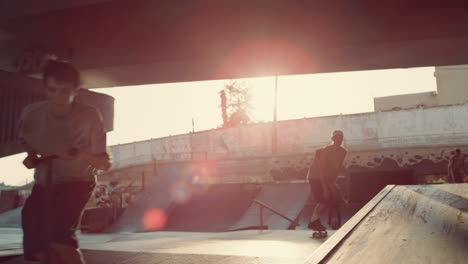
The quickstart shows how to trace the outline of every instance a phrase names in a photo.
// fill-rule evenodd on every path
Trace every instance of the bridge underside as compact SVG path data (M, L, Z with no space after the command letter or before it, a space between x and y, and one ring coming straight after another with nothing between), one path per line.
M52 53L72 61L84 71L86 76L85 87L104 87L156 83L177 82L275 75L301 74L393 68L463 64L468 62L468 5L466 0L444 1L440 0L408 1L401 0L378 2L366 0L350 1L289 1L285 0L195 1L151 1L147 0L129 1L84 1L81 5L51 0L43 1L41 6L29 6L10 0L2 4L0 26L0 69L9 72L33 73L37 70L34 61L45 53Z
M367 0L347 1L319 1L257 0L221 1L215 0L199 1L145 0L125 1L121 0L111 1L100 0L70 1L46 0L38 2L7 0L0 3L0 90L2 97L0 124L0 156L17 153L12 139L20 107L31 97L37 98L34 86L40 85L36 79L41 69L41 60L48 54L53 54L62 59L72 61L84 74L84 88L95 88L132 85L282 75L286 75L445 65L468 64L468 5L466 0L444 1L440 0L410 1L400 0L381 2ZM110 106L107 102L97 102L103 109ZM109 129L114 116L108 114ZM17 97L18 93L25 94L26 99ZM26 88L20 92L18 87Z

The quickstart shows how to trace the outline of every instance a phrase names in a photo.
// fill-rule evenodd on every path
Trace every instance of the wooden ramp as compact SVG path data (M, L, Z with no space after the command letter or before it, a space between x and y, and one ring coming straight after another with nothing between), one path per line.
M468 184L453 184L414 186L387 186L340 229L314 252L306 262L307 264L318 263L447 263L468 263Z

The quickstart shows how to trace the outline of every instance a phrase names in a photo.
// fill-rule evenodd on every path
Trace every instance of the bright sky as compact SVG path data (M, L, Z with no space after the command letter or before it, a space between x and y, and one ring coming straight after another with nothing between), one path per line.
M114 130L108 134L108 144L111 145L186 133L192 130L192 117L194 121L196 131L211 129L221 125L221 117L219 92L227 84L228 80L208 81L120 87L101 89L94 90L115 97L114 116ZM418 68L352 72L287 76L279 76L278 81L278 120L283 120L340 114L347 114L374 111L373 98L392 95L436 91L436 86L433 67ZM271 121L273 116L274 84L274 77L241 79L240 82L252 89L253 118L257 121ZM5 174L0 175L0 183L4 182L8 185L22 185L32 180L32 171L24 168L21 163L25 156L24 153L0 159L0 166Z

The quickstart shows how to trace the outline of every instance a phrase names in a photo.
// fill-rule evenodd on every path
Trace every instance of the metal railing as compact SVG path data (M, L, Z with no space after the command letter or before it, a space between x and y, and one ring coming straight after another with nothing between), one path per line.
M291 223L293 228L294 228L299 225L297 222L298 221L293 220L286 216L278 212L269 206L258 200L254 199L253 202L259 205L260 219L260 230L262 230L264 229L263 220L263 210L264 208L269 210L273 213L283 218Z

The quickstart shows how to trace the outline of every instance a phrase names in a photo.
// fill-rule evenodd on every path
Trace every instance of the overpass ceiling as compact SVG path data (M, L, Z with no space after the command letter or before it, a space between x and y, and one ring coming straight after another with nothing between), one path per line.
M36 59L46 53L54 53L75 63L84 73L86 88L156 83L177 82L277 75L283 75L411 67L468 64L468 0L402 0L384 1L362 0L349 1L287 0L224 0L185 1L162 0L106 1L100 0L72 1L44 0L42 5L27 5L25 1L3 0L0 5L0 71L34 73Z

